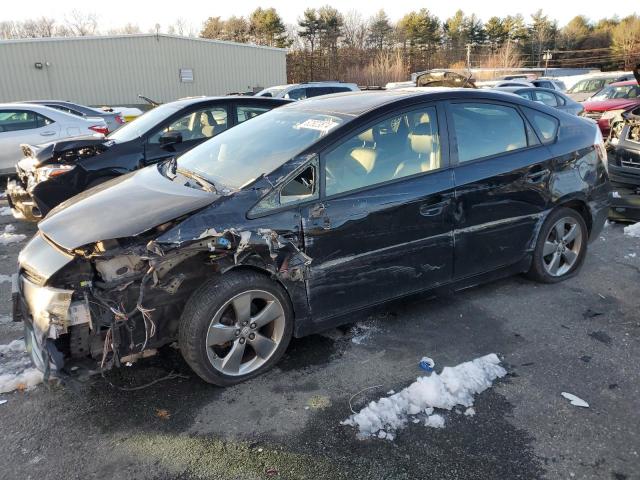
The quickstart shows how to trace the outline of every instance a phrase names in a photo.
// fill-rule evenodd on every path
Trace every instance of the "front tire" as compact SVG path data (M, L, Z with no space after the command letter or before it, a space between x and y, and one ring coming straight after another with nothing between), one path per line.
M234 385L265 372L275 365L285 352L293 333L293 312L288 296L281 286L264 275L256 272L241 271L227 273L221 278L210 279L192 294L180 319L179 334L179 344L183 357L196 374L207 382L220 386Z
M588 229L583 218L577 211L563 207L551 212L541 228L533 255L532 264L528 273L530 278L543 283L557 283L573 276L577 273L583 264L587 249L588 235Z

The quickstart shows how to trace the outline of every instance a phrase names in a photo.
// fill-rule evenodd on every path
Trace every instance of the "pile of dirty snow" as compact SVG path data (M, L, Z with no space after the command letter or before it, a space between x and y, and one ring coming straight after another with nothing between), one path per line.
M5 245L22 241L26 239L26 235L22 234L15 234L15 228L12 224L5 225L4 231L0 235L0 244Z
M474 396L488 389L496 378L504 377L507 372L501 365L498 356L493 353L453 367L445 367L440 375L434 372L429 376L420 377L413 383L401 391L377 401L373 401L359 412L352 415L340 424L358 427L358 437L364 438L373 436L393 440L396 431L405 427L410 419L414 423L423 423L426 427L443 428L446 420L440 414L434 413L434 409L450 410L458 404L467 407L466 416L472 416L476 412L471 408L474 402Z
M12 211L10 207L0 207L0 216L3 216L12 215Z
M624 234L627 236L640 238L640 222L624 227Z
M0 393L5 393L13 391L17 389L25 390L33 387L42 382L43 378L42 373L33 367L30 359L25 349L25 344L23 340L15 340L6 345L0 345Z

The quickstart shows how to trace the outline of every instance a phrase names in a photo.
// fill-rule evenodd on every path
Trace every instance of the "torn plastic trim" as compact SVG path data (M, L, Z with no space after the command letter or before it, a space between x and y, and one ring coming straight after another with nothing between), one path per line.
M167 245L152 241L147 244L147 250L161 257L150 262L160 269L165 261L161 258L184 255L188 251L194 254L203 251L208 251L210 260L216 262L228 257L232 259L231 265L224 265L223 272L234 266L245 264L254 265L252 258L258 257L264 265L272 274L296 281L302 281L308 277L308 266L312 263L312 258L305 254L297 244L298 236L292 239L280 234L273 229L261 228L252 230L229 228L219 231L214 228L203 230L195 242L183 247L174 247L170 250L165 250Z

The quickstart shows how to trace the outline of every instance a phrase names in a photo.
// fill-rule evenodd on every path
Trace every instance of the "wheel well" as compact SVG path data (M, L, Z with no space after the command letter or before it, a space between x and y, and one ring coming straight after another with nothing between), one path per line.
M570 208L578 212L583 218L587 227L588 233L591 234L593 222L591 214L587 206L583 201L579 200L571 200L564 203L559 204L558 207Z
M297 314L293 300L290 293L282 281L270 272L269 271L254 265L246 264L242 265L238 265L228 269L221 274L224 275L230 272L247 271L255 272L268 278L274 281L280 285L286 294L293 312L294 312L294 323Z

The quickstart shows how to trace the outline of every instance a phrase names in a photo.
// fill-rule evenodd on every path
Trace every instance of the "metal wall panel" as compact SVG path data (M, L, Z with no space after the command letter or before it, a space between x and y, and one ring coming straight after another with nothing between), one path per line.
M0 102L40 99L63 99L90 105L110 104L115 105L139 104L138 93L160 101L165 102L188 96L207 95L219 95L286 83L286 51L281 49L165 35L134 35L130 36L16 40L0 41ZM180 82L180 69L192 69L193 83ZM37 62L42 63L42 69L34 67Z

